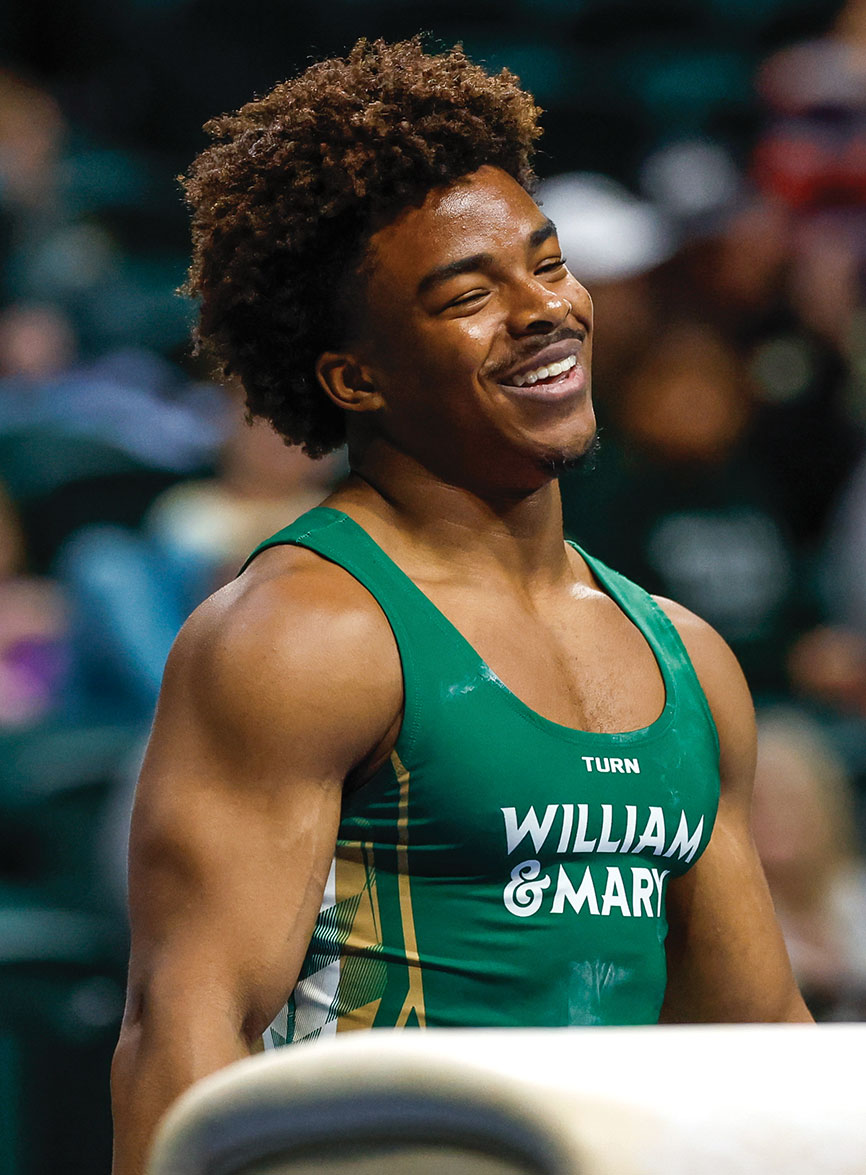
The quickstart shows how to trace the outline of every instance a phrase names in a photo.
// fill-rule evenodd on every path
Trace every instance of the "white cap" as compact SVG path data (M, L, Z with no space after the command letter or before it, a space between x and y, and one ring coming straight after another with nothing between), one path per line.
M642 167L641 188L656 204L691 233L715 226L744 199L744 181L729 153L720 144L700 139L684 139L667 145L650 155Z
M672 255L676 244L671 223L654 205L635 196L617 182L602 174L575 172L553 177L540 185L536 198L543 211L557 225L559 241L570 268L577 278L588 283L620 280L639 275L651 269Z

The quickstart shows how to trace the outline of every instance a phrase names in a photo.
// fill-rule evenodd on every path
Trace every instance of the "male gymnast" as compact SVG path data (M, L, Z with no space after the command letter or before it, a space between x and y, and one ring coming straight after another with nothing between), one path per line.
M127 1009L113 1069L116 1175L139 1174L158 1118L190 1083L259 1048L369 1027L525 1026L810 1019L794 981L748 826L756 738L750 696L733 656L715 632L678 604L654 599L564 540L557 475L592 451L596 428L590 396L592 301L561 255L554 226L532 199L531 159L539 112L508 71L492 77L457 51L430 56L418 41L358 44L346 59L325 61L208 127L213 139L185 179L195 242L188 289L201 300L200 336L245 385L249 410L315 457L347 442L351 474L327 501L261 546L239 578L196 610L172 651L136 801L130 847L132 948Z

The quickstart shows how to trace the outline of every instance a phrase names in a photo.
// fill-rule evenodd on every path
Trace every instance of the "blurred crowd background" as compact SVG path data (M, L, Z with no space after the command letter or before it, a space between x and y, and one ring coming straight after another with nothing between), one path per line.
M798 976L815 1015L826 1020L866 1019L866 446L866 1L808 0L334 0L323 6L277 0L1 0L0 26L0 1175L108 1170L108 1065L122 1006L125 956L125 836L132 790L168 647L188 612L233 573L253 545L319 499L345 468L341 457L314 464L244 418L239 390L220 386L187 344L194 308L177 294L187 259L186 219L175 178L205 141L200 125L319 57L347 50L359 35L398 38L424 29L491 66L510 65L545 108L541 200L559 227L569 266L596 301L595 388L603 439L596 470L564 479L567 531L615 568L707 617L737 651L756 697L761 734L754 829Z

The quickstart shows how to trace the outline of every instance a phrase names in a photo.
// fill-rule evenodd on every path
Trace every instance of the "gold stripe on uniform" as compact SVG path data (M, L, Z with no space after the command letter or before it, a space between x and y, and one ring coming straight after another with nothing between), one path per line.
M397 859L398 865L398 890L404 945L409 981L409 988L395 1026L399 1028L406 1026L410 1013L414 1010L420 1027L426 1027L426 1013L424 1001L422 974L418 952L411 896L411 886L408 868L409 810L409 791L410 775L395 751L391 752L391 759L399 786Z
M338 1018L337 1027L337 1032L368 1029L372 1028L381 1002L381 996L369 1003Z
M340 966L342 971L346 949L358 954L369 953L370 949L382 944L381 925L378 901L377 883L372 844L360 842L349 845L339 845L336 858L336 900L338 905L359 895L358 906L340 955ZM372 1027L381 999L380 997L358 1008L348 1010L337 1018L337 1032Z

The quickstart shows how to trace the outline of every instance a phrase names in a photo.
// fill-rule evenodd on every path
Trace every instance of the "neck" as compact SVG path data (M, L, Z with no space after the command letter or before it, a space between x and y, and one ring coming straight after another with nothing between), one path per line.
M524 489L502 486L460 485L435 474L405 454L389 449L377 452L373 461L369 450L352 464L352 474L328 503L349 513L387 547L410 551L412 559L433 574L440 569L477 576L505 576L525 583L528 578L539 583L556 579L567 572L568 564L563 539L561 502L558 481L550 476L538 477L538 484Z

